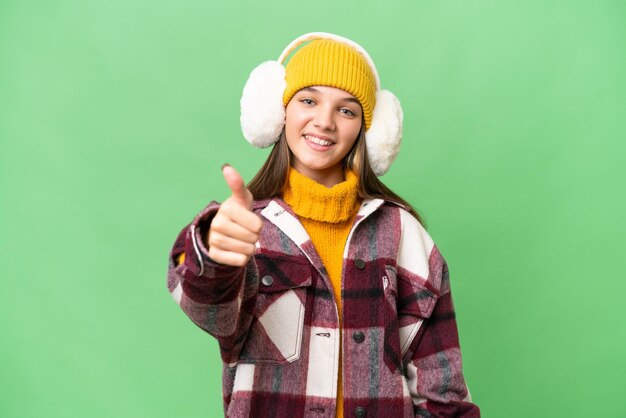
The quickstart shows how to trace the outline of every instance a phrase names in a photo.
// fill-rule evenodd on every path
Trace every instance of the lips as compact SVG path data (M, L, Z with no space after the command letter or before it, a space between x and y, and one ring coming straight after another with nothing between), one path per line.
M330 138L324 136L320 136L311 134L306 134L302 136L307 142L310 145L317 149L320 147L323 149L326 149L335 144Z

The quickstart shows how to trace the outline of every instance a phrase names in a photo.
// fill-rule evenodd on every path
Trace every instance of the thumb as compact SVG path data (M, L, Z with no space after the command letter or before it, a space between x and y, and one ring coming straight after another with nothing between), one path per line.
M225 164L222 168L222 172L225 180L232 193L232 197L236 202L249 209L252 209L252 202L253 200L251 192L245 187L245 182L237 170L228 164Z

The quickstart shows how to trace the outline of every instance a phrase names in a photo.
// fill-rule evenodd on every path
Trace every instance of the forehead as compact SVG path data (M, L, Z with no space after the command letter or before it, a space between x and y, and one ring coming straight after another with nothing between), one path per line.
M344 101L359 103L358 99L350 93L344 90L338 88L327 86L309 86L300 90L295 94L311 94L323 96L334 99Z

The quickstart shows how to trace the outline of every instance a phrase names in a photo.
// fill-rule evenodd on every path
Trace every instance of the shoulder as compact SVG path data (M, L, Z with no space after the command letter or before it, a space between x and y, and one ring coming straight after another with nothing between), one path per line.
M267 199L262 199L253 201L253 211L258 212L262 211L264 209L274 200L280 199L278 198L273 198L275 199L269 198L265 198Z
M407 244L421 243L426 248L431 248L434 244L432 238L425 228L415 216L410 212L408 208L401 204L393 201L385 200L378 210L384 219L392 220L395 225L400 231Z
M434 241L431 236L417 219L407 210L400 208L399 213L401 228L401 237L397 260L397 268L413 281L431 290L437 295L440 291L442 274L445 267L445 261Z
M428 253L430 253L435 244L431 236L420 222L407 210L405 208L399 207L398 209L400 222L400 226L404 244L411 246L416 246Z

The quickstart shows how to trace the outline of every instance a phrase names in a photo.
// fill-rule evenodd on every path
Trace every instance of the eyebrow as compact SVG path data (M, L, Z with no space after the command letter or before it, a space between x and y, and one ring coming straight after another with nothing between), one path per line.
M342 101L348 102L352 102L360 105L360 103L357 98L351 97L346 97L339 99ZM314 93L319 93L321 92L313 87L307 87L305 88L304 88L300 91L308 91Z

